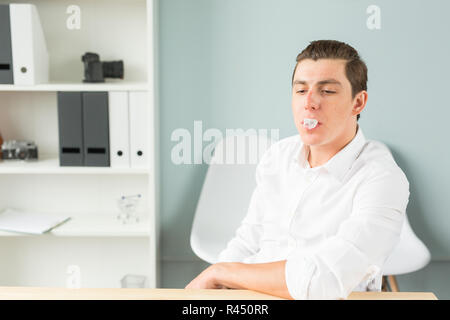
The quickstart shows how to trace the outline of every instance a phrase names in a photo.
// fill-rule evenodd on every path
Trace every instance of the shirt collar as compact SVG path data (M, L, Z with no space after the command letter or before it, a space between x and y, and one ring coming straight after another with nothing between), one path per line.
M360 126L358 124L357 132L355 136L350 143L349 143L341 150L330 159L323 165L316 169L322 168L326 169L329 173L336 177L340 181L342 181L345 175L358 157L362 150L366 142L365 137ZM297 161L304 170L310 168L309 162L307 160L309 153L309 146L307 146L302 143L300 151L297 155L295 161Z

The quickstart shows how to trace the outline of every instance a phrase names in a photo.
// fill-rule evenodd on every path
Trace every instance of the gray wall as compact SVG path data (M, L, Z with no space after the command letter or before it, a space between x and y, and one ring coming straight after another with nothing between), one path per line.
M189 234L195 208L207 168L206 164L196 165L176 165L171 162L171 149L177 143L170 141L171 133L178 128L187 128L192 134L195 120L203 120L203 129L217 128L225 132L225 128L279 128L281 138L296 134L290 111L290 81L297 54L314 39L337 39L353 45L367 63L369 71L368 104L361 117L360 124L367 138L383 141L390 147L398 163L409 179L411 195L407 211L412 227L432 252L432 263L422 270L398 277L400 289L411 291L434 291L439 298L450 298L450 218L450 199L448 195L450 176L447 134L450 103L447 97L450 67L450 43L448 39L450 2L443 0L421 1L417 0L381 1L349 0L345 1L325 0L316 1L282 0L160 0L159 9L160 108L161 180L161 204L162 286L167 287L182 287L207 265L196 258L189 246ZM381 30L369 30L365 23L370 15L365 10L373 3L381 8Z

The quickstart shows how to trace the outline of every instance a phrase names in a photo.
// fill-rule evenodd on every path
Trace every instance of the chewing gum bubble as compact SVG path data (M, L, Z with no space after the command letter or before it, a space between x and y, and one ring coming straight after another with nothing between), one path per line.
M314 119L311 119L305 118L303 124L303 126L309 129L311 129L315 128L318 123L318 120Z

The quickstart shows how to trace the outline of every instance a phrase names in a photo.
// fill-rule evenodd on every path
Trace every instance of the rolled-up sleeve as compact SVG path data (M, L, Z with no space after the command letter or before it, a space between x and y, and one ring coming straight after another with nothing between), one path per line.
M399 167L398 170L385 171L378 173L373 169L372 174L357 190L354 197L352 211L348 219L342 222L336 234L325 241L315 251L305 251L300 248L296 249L287 259L285 268L286 284L290 294L295 299L334 299L345 298L363 281L372 277L382 268L383 264L398 242L403 223L409 196L409 184L406 177Z

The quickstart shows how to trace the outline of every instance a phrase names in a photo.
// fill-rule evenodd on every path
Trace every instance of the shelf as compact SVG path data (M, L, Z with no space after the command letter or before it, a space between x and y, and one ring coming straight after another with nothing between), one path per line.
M97 174L147 174L150 172L145 168L123 168L101 167L86 167L82 166L78 167L71 167L59 166L59 158L54 156L42 156L39 160L35 161L9 160L0 160L0 174Z
M137 223L123 224L114 216L104 214L102 215L97 214L87 215L73 217L68 221L49 232L41 235L36 235L2 231L0 231L0 236L30 237L33 236L47 236L70 237L146 237L150 235L149 230L150 230L149 221L148 219L144 219Z
M144 82L123 82L115 81L117 82L93 83L71 83L67 82L49 83L33 85L10 85L0 84L0 92L34 91L43 92L70 91L78 92L85 91L144 91L148 90L148 85Z
M158 282L158 192L158 184L154 173L159 171L154 157L158 154L157 134L158 108L153 90L157 82L157 41L154 19L158 12L157 2L152 0L131 1L126 0L100 1L80 0L75 2L82 10L82 30L64 27L55 17L55 11L65 12L65 7L52 0L33 0L25 2L35 4L41 22L48 56L49 79L44 83L29 85L0 84L0 130L5 140L34 140L40 149L38 161L0 160L0 211L5 208L15 208L28 212L54 213L58 217L72 218L45 234L28 234L0 230L1 248L3 255L12 259L3 259L0 281L14 285L32 285L37 282L50 287L65 285L67 266L76 265L81 267L83 287L117 287L125 274L141 274L147 277L146 286L155 287ZM145 131L140 132L146 139L149 157L143 168L127 168L78 166L69 167L60 165L59 143L58 92L114 92L147 92ZM125 61L125 79L107 78L105 83L83 83L84 76L81 55L86 52L99 53L101 61ZM139 210L145 218L138 223L124 224L116 218L119 212L117 201L120 195L142 194ZM64 276L55 276L55 270Z

